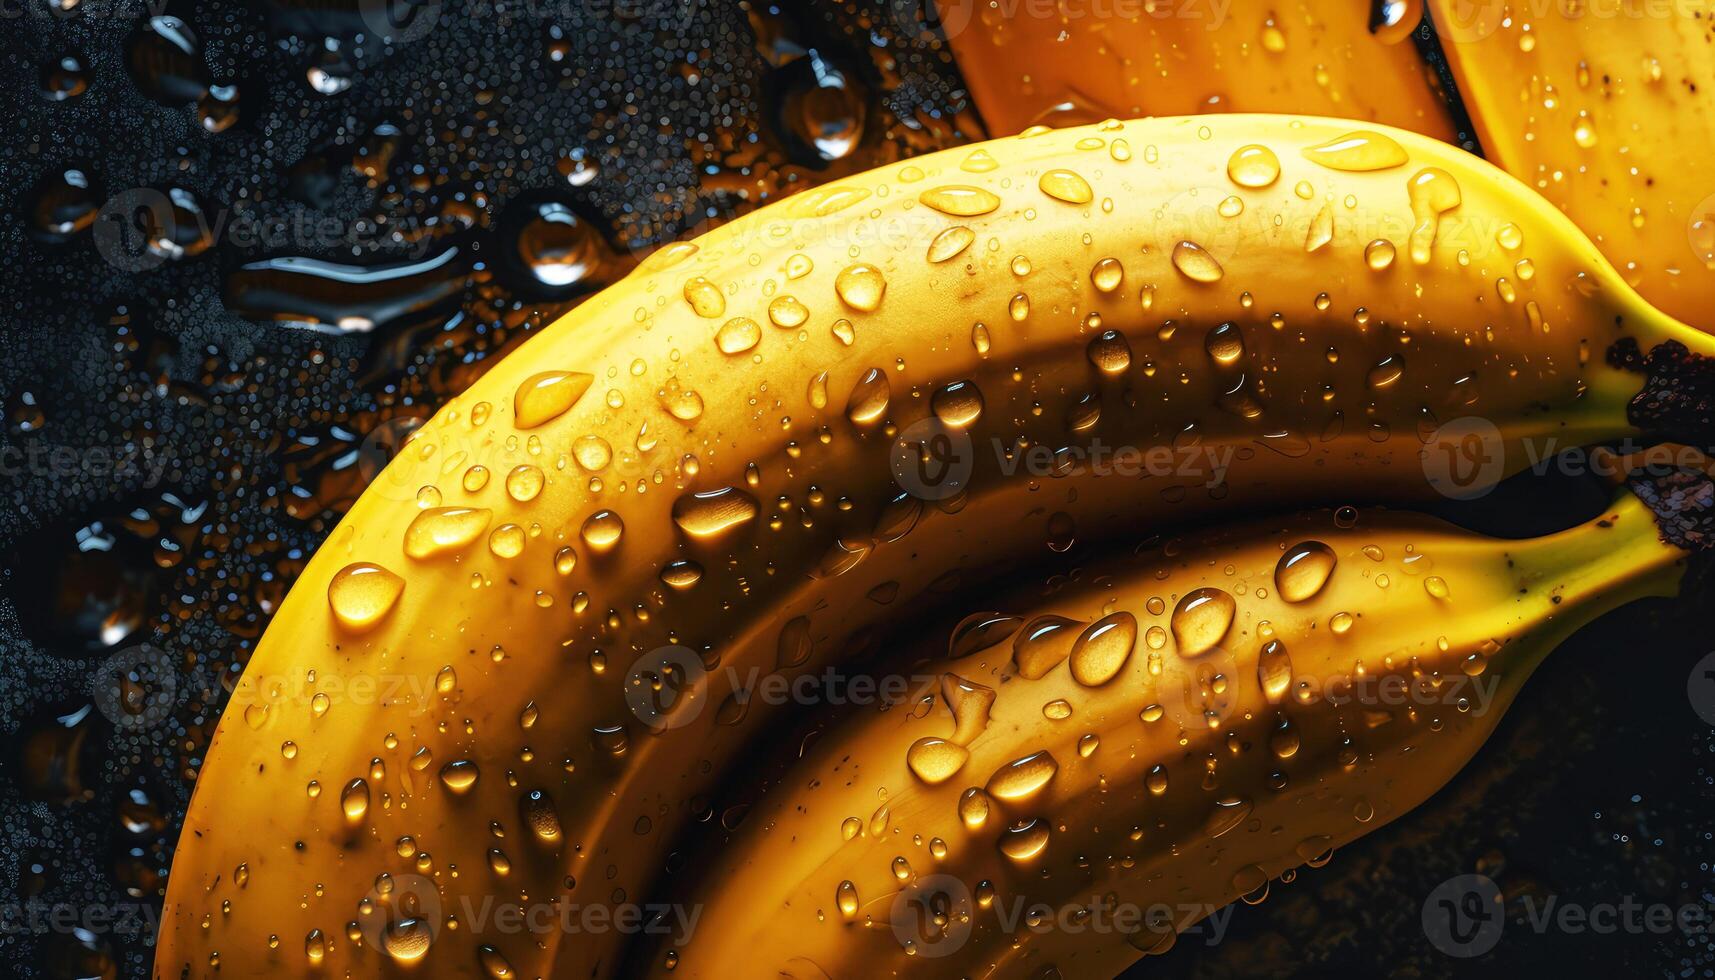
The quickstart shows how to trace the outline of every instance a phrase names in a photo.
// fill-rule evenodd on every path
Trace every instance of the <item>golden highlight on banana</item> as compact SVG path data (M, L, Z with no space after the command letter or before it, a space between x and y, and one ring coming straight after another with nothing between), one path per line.
M1441 787L1481 746L1532 671L1560 639L1602 613L1638 596L1676 593L1686 554L1658 538L1655 516L1628 493L1598 520L1539 540L1498 541L1404 512L1321 512L1213 534L1085 569L1077 583L1025 595L968 618L924 658L936 675L920 699L844 719L752 807L732 839L710 847L701 885L671 899L703 913L693 934L660 941L639 972L680 977L1106 977L1172 945L1176 934L1235 901L1261 902L1272 880L1324 865L1336 849L1408 811Z
M1557 447L1617 440L1656 426L1657 381L1605 357L1621 341L1663 366L1708 353L1715 343L1646 306L1563 216L1501 171L1435 141L1383 127L1326 119L1242 115L1118 122L1025 135L938 153L811 190L660 253L518 349L427 422L322 546L276 615L232 697L203 768L173 867L156 968L160 977L270 974L604 976L618 967L620 933L507 934L468 910L494 898L605 908L647 901L680 829L708 814L710 794L772 709L739 697L729 677L820 670L840 662L870 634L1004 568L1050 559L1080 541L1142 535L1232 507L1436 499L1449 489L1433 462L1443 424L1474 415L1493 428L1484 453L1496 478ZM648 706L676 690L670 711Z

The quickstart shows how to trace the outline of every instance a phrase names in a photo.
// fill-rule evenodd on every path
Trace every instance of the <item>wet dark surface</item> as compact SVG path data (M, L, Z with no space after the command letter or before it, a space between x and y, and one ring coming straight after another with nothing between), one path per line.
M781 14L721 0L429 5L379 37L356 3L157 4L13 0L0 6L4 136L0 141L0 413L0 963L14 977L144 976L174 837L225 694L301 565L405 432L493 360L653 248L809 184L983 135L944 44L902 30L892 3L806 1ZM1491 956L1469 963L1446 958L1427 942L1418 918L1428 892L1449 876L1485 870L1512 895L1532 890L1579 902L1710 902L1711 731L1688 706L1684 676L1709 645L1692 612L1626 609L1555 655L1471 769L1427 806L1239 912L1218 948L1187 941L1137 971L1212 975L1379 973L1434 976L1547 968L1708 975L1707 936L1508 934Z

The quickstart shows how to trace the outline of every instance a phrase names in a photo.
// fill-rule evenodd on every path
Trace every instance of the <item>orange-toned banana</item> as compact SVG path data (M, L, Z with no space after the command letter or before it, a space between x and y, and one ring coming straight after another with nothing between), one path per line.
M175 858L156 966L161 977L303 973L605 975L616 966L621 935L507 933L475 910L498 898L613 910L646 900L671 844L769 711L739 702L727 668L795 676L838 662L862 636L1006 565L1049 560L1076 541L1138 534L1235 506L1435 498L1442 450L1467 446L1439 435L1444 422L1481 415L1484 479L1523 468L1544 445L1604 442L1660 425L1703 432L1709 422L1663 394L1662 382L1696 375L1715 342L1645 306L1563 216L1498 170L1443 144L1396 130L1316 118L1237 116L1108 123L961 148L832 183L665 250L513 353L427 423L319 550L274 619L220 723ZM1650 353L1655 380L1605 359L1620 342Z
M1530 674L1564 635L1635 596L1675 593L1687 553L1659 539L1654 515L1628 493L1597 521L1540 540L1493 540L1404 512L1319 513L1196 537L1141 556L1108 561L970 619L915 666L938 677L908 701L841 719L768 789L728 840L710 841L701 885L661 899L701 914L690 931L674 928L635 964L647 976L926 977L1114 977L1139 956L1165 951L1180 930L1222 928L1240 897L1259 902L1272 878L1325 863L1334 850L1406 813L1442 786L1481 746Z
M1306 112L1386 123L1452 142L1456 134L1444 92L1407 37L1422 15L1419 0L1387 5L1388 23L1379 24L1365 2L1320 3L1292 0L922 0L935 6L934 25L949 39L976 104L991 132L1012 133L1037 124L1064 126L1118 116L1243 112Z
M1661 3L1620 0L1544 4L1431 0L1431 13L1488 158L1531 185L1574 219L1634 287L1659 309L1700 327L1715 328L1715 183L1707 163L1715 148L1715 98L1707 82L1715 73L1715 4L1707 0Z

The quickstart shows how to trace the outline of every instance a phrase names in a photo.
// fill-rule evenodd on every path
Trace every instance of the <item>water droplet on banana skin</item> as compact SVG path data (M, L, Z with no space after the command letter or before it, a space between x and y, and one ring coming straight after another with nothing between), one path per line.
M1330 169L1346 172L1369 172L1402 166L1409 161L1409 155L1403 146L1389 136L1373 131L1359 130L1304 149L1303 154L1306 159Z
M427 954L433 938L433 930L429 923L420 918L404 918L384 928L382 942L384 949L393 960L400 963L414 963L422 959Z
M918 739L908 748L906 762L912 773L926 784L936 785L950 779L960 771L969 757L969 749L950 740L931 736Z
M854 385L848 398L846 412L847 418L854 424L860 426L871 426L881 421L887 410L891 395L890 383L885 372L880 369L872 368L866 371Z
M485 944L478 947L477 958L486 975L493 980L516 980L518 975L506 957L494 946Z
M618 514L610 510L601 510L589 516L580 529L580 535L587 546L596 553L605 553L617 547L623 535L624 523Z
M1414 263L1424 264L1430 260L1439 229L1442 214L1459 206L1462 200L1461 191L1455 177L1441 168L1429 167L1417 172L1407 183L1408 196L1413 216L1413 226L1410 238L1410 254Z
M406 529L403 548L408 557L419 560L426 560L462 550L477 540L487 530L493 514L486 508L439 507L421 511Z
M1271 639L1264 644L1259 653L1257 671L1259 684L1269 704L1279 704L1285 699L1293 678L1293 670L1287 647L1278 639Z
M1203 827L1204 834L1211 838L1218 838L1238 827L1248 818L1254 806L1251 800L1241 797L1228 797L1216 801L1214 808L1205 820Z
M578 372L551 371L535 374L521 383L514 393L514 425L520 429L531 429L543 425L570 410L588 390L594 379L592 375Z
M920 202L929 207L944 214L957 217L974 217L990 213L1001 207L1000 197L984 189L965 185L949 185L928 190L919 195Z
M1381 390L1392 386L1402 377L1404 370L1403 358L1398 355L1389 355L1378 362L1368 373L1366 381L1371 390Z
M1217 647L1224 639L1231 627L1236 613L1236 603L1232 596L1224 591L1213 587L1203 587L1186 594L1177 604L1170 618L1170 625L1180 656L1187 658L1200 657Z
M1051 169L1042 174L1038 182L1040 190L1050 197L1063 202L1078 205L1089 203L1094 198L1093 190L1090 185L1081 175L1067 169Z
M848 879L840 882L836 890L836 903L843 917L848 921L855 920L859 911L859 900L857 891L854 883Z
M932 239L927 252L927 261L937 264L947 262L964 252L975 241L976 233L970 228L959 224L943 230Z
M1163 765L1158 763L1149 770L1145 777L1145 786L1150 794L1156 796L1164 795L1168 791L1169 782L1168 771Z
M1001 836L997 845L1003 855L1016 863L1027 863L1039 855L1047 848L1051 832L1048 822L1037 817L1013 823Z
M563 829L559 814L552 797L543 790L530 790L520 798L519 808L521 821L535 840L545 845L557 845L563 837Z
M1205 349L1211 360L1219 367L1231 367L1239 363L1246 354L1242 329L1234 322L1228 321L1211 328L1205 339Z
M986 823L991 811L991 801L987 794L980 787L968 787L961 795L957 805L958 814L963 825L970 831L980 830Z
M759 504L754 497L742 490L730 486L714 490L688 494L677 498L672 509L672 516L675 524L690 537L697 539L708 539L721 536L754 520L760 512Z
M1092 269L1091 276L1092 283L1101 293L1111 293L1120 287L1124 279L1124 267L1117 259L1109 257L1098 261Z
M456 795L464 795L476 784L479 774L479 769L475 763L467 760L453 760L444 765L439 773L440 781L445 788Z
M1032 619L1015 636L1013 644L1013 659L1020 675L1027 679L1039 679L1067 658L1083 624L1071 619L1054 615L1046 615Z
M940 388L931 398L931 412L943 423L951 427L961 429L970 427L981 417L985 400L973 381L959 381Z
M836 278L835 287L836 294L847 307L858 312L872 312L879 308L885 295L887 284L882 272L873 265L858 263L843 269Z
M1091 339L1087 347L1087 355L1091 364L1104 374L1113 375L1121 374L1128 370L1132 362L1132 350L1126 337L1117 330L1106 330Z
M1126 664L1134 648L1138 634L1138 622L1132 614L1123 611L1110 614L1085 629L1073 645L1068 660L1071 674L1078 683L1092 687L1104 685L1114 679Z
M356 562L343 567L330 581L328 592L329 606L337 622L349 632L360 633L374 628L395 606L405 587L405 580L382 566L367 562Z
M751 350L760 342L762 335L761 327L754 319L747 317L736 317L727 321L718 330L715 337L717 347L723 354L736 355Z
M1250 144L1239 148L1229 158L1227 165L1227 174L1235 184L1248 188L1262 188L1271 185L1279 178L1281 170L1278 158L1272 150L1262 145Z
M725 297L718 286L706 278L699 276L686 281L683 292L685 300L699 317L713 319L723 316L727 310Z
M356 778L348 782L341 793L340 801L343 814L347 823L354 826L362 823L369 810L371 799L370 789L366 780L362 778Z
M1317 595L1326 584L1337 564L1336 554L1325 544L1318 541L1305 541L1288 548L1277 563L1274 578L1277 593L1283 601L1291 603L1303 602Z
M949 641L948 658L960 659L994 646L1012 637L1024 623L1022 618L997 612L979 612L967 616L953 630Z
M986 730L996 695L993 689L971 681L949 672L941 677L941 695L955 719L955 730L951 739L962 745L968 745Z
M1042 750L1017 759L1003 766L990 776L985 789L990 797L1010 802L1015 802L1029 799L1045 788L1058 772L1057 762L1048 751Z
M1217 282L1223 277L1224 271L1219 262L1209 253L1196 243L1188 241L1180 241L1174 247L1171 260L1175 268L1188 279L1205 284Z

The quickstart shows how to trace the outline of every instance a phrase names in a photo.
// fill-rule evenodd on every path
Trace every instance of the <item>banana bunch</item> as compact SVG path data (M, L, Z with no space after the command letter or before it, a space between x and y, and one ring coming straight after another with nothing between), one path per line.
M1107 116L1208 112L1315 112L1386 123L1448 141L1471 132L1485 155L1573 218L1633 286L1661 310L1706 329L1715 329L1707 311L1715 298L1715 189L1704 163L1715 148L1715 104L1704 81L1715 68L1715 1L1528 4L1463 0L1402 0L1333 4L1244 0L1175 0L1103 10L1070 7L1062 17L1019 15L1016 7L965 0L933 0L940 32L949 40L990 132L1012 133L1038 123L1065 125Z
M648 904L684 828L715 817L709 801L780 706L749 696L749 677L792 679L859 657L879 632L1021 564L1050 561L1082 540L1138 538L1235 508L1433 500L1525 468L1546 450L1657 433L1706 443L1709 338L1648 307L1561 214L1504 173L1449 146L1399 130L1328 119L1245 115L1101 123L950 150L811 190L660 253L508 356L422 427L323 545L283 604L231 697L198 782L171 876L156 965L158 976L273 975L596 976L618 969L629 933L620 928L509 930L494 904L587 912ZM1497 596L1471 580L1453 607L1479 613Z
M637 973L680 977L1113 976L1235 901L1261 902L1272 880L1325 864L1334 850L1406 813L1441 787L1481 746L1532 671L1565 635L1632 598L1676 593L1687 553L1659 539L1655 515L1628 493L1598 520L1539 540L1495 540L1408 513L1325 511L1219 532L1087 568L1077 583L1013 596L982 615L982 644L969 642L969 620L917 664L934 676L914 698L840 721L754 806L730 839L702 849L714 859L673 904L703 911L694 933L664 935Z

